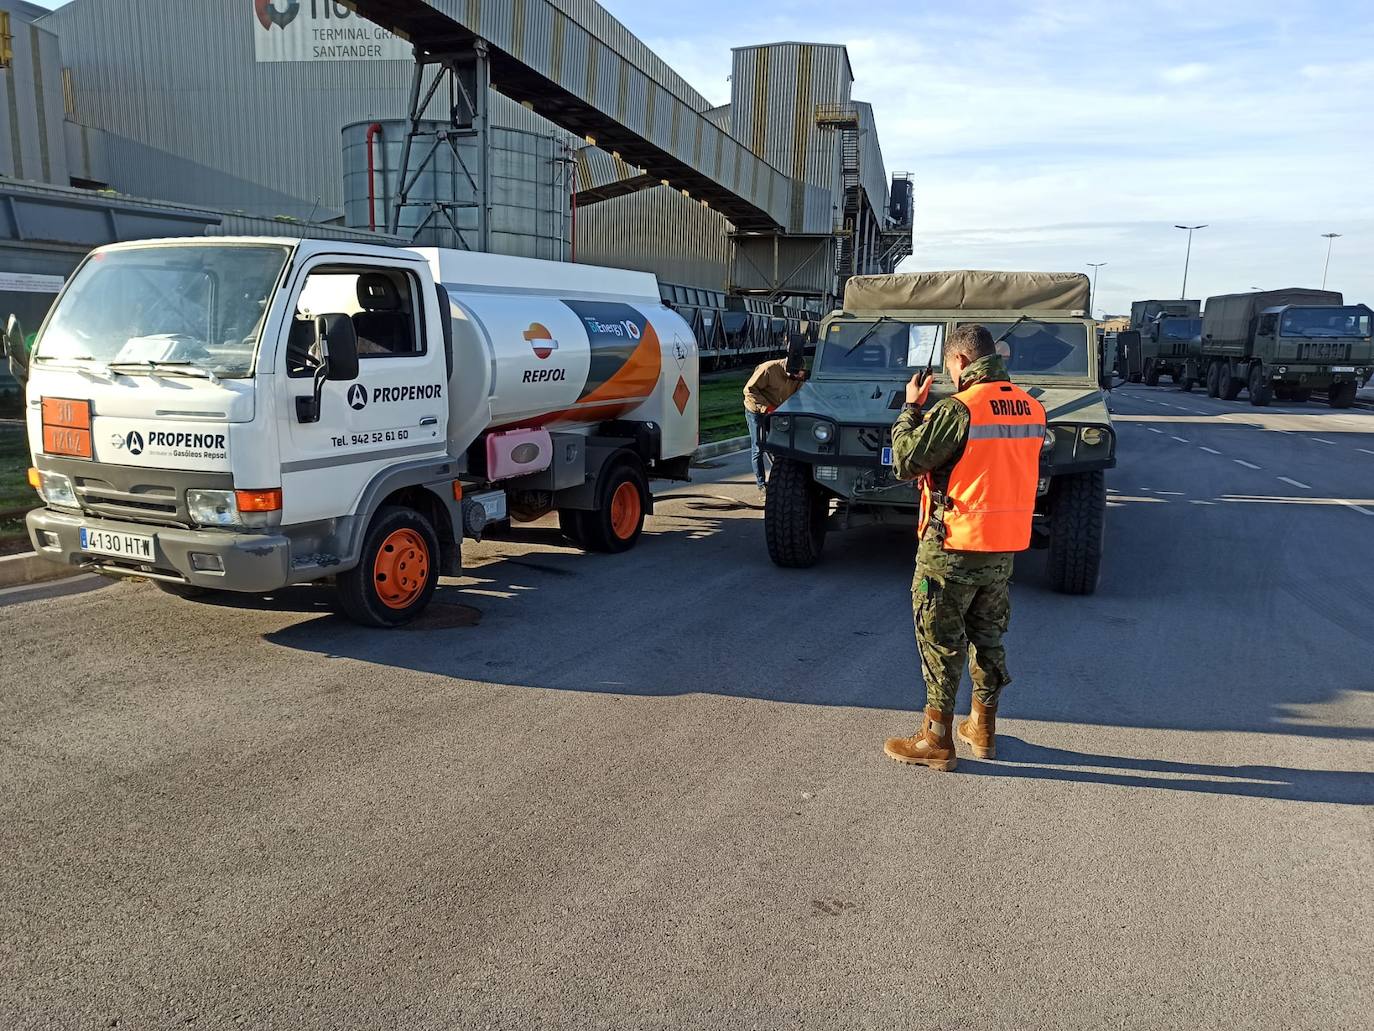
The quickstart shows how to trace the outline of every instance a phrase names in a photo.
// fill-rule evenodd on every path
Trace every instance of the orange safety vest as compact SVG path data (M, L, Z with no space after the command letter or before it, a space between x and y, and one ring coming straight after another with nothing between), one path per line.
M922 538L932 518L943 524L942 547L948 551L987 552L1014 552L1028 549L1039 476L1039 461L1046 428L1046 415L1041 403L1013 383L996 381L976 384L955 394L970 412L970 427L963 454L953 466L943 499L936 496L931 472L921 476L920 534Z

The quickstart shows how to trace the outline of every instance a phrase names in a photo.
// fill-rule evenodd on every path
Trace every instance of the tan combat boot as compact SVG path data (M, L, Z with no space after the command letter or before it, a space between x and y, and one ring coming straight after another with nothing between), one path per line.
M970 746L976 757L986 759L996 758L995 738L996 707L987 707L975 697L972 702L971 715L958 724L958 739Z
M957 761L952 734L952 713L943 713L933 708L926 708L922 729L913 737L888 739L885 743L884 750L887 756L901 763L926 766L939 771L950 771L956 769Z

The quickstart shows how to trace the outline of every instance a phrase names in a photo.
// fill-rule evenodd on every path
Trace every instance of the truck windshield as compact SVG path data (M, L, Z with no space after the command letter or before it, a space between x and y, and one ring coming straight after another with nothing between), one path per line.
M1088 329L1080 322L1055 323L1028 319L1013 327L1010 335L997 346L1013 376L1047 376L1084 377L1089 375ZM1010 321L996 322L982 321L995 340L1001 337L1014 324Z
M1162 338L1174 340L1190 340L1201 335L1201 319L1173 318L1167 318L1161 321L1161 329L1160 334Z
M289 254L287 247L272 245L166 245L101 252L84 264L66 291L35 346L35 360L89 360L120 367L119 372L138 372L141 365L160 374L174 374L180 369L227 378L243 378L251 373L264 313Z
M1280 335L1287 337L1322 338L1353 337L1367 337L1371 335L1371 310L1362 306L1330 307L1290 308L1284 312L1280 326Z
M856 321L830 323L820 345L815 367L818 372L827 373L909 377L912 370L925 368L932 360L935 371L941 369L944 323L924 323Z

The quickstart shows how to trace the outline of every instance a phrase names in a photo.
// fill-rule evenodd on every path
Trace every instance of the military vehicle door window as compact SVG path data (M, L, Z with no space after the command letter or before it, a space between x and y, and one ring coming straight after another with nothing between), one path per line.
M1277 315L1272 314L1261 316L1257 332L1261 336L1272 336L1275 332L1277 320Z
M818 372L908 377L912 369L924 368L932 355L937 370L941 363L944 334L944 323L925 323L917 324L895 321L879 323L866 321L832 323L828 328L816 365Z
M1089 375L1088 329L1080 322L1058 323L1027 319L1018 323L985 321L981 322L999 343L997 348L1012 375L1084 377Z
M321 314L342 313L351 316L358 339L359 359L421 356L426 352L419 333L414 304L415 291L411 275L397 269L373 269L350 265L315 268L307 277L288 336L287 349L288 375L295 377L311 375L320 362L311 350L314 340L314 319Z

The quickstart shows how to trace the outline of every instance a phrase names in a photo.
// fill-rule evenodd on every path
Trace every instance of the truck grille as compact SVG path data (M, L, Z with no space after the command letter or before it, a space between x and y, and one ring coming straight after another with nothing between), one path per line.
M133 484L122 491L103 479L77 475L74 479L75 489L82 507L91 513L115 519L125 519L176 524L184 521L180 516L177 489L171 486L151 484Z

